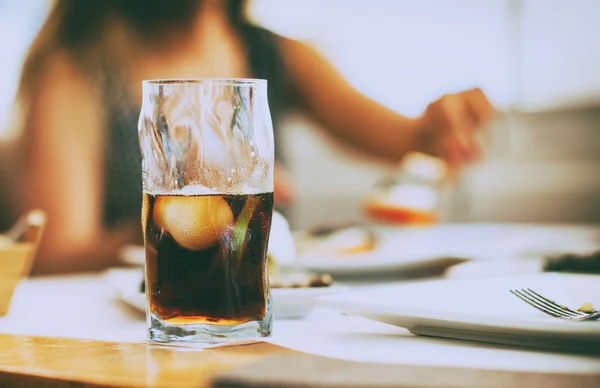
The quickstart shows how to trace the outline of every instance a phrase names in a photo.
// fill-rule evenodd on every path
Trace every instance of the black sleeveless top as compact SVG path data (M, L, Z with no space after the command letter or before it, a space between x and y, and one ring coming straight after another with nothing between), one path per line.
M119 223L132 221L139 224L142 199L142 186L141 153L138 138L137 128L140 106L132 102L123 89L124 83L119 81L117 71L104 74L104 96L107 115L108 136L106 141L104 179L104 203L103 218L105 226L109 228ZM282 117L293 104L292 92L279 49L276 35L261 28L250 26L245 26L239 29L242 41L247 53L248 64L251 77L268 80L268 97L275 133L275 149L279 149L280 138L278 130ZM276 160L284 161L276 151Z

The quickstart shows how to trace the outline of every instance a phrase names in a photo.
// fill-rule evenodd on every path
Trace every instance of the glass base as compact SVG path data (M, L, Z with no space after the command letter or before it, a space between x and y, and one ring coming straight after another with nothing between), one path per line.
M260 339L271 336L272 326L272 315L270 303L268 303L265 318L258 321L252 321L233 326L225 326L210 324L189 324L175 325L165 322L155 315L151 313L147 313L148 333L148 338L149 342L157 344L199 348L204 348L227 344L246 344L254 342L260 342Z

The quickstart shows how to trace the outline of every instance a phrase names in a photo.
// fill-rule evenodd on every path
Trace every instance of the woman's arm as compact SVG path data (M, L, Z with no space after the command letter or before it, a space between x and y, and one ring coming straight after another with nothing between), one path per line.
M117 250L121 243L131 238L129 233L108 233L102 229L102 208L104 149L103 139L104 123L101 105L94 89L66 58L60 57L54 59L41 77L29 101L25 101L27 109L24 119L23 147L21 151L23 178L18 205L20 209L41 208L48 213L48 225L33 268L34 273L60 272L99 269L115 262Z
M444 158L452 164L459 164L473 160L478 155L478 147L474 139L474 133L492 117L493 108L481 90L477 89L469 90L457 94L447 95L431 103L420 118L416 119L405 117L381 105L365 96L350 86L337 71L324 58L311 48L299 42L280 37L280 46L283 53L284 60L301 103L308 113L333 135L347 145L378 157L393 161L400 159L409 151L418 151L430 153Z

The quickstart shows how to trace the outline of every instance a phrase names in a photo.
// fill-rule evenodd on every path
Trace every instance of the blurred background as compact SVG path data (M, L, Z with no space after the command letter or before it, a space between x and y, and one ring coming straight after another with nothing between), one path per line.
M486 159L465 172L451 191L445 194L442 217L447 222L570 222L593 223L600 221L600 33L597 20L600 10L600 2L593 0L562 1L558 0L420 0L285 0L252 0L249 11L255 22L279 34L306 42L323 54L359 91L401 113L412 116L420 115L428 102L445 93L479 85L502 113L486 137ZM314 124L300 116L293 116L286 123L283 142L297 190L297 199L289 217L293 229L301 229L323 222L343 222L361 219L361 207L376 182L386 172L383 166L348 155L322 134ZM28 47L52 5L48 0L0 0L0 56L0 160L7 151L4 143L16 134L11 131L11 110L22 63ZM7 163L0 163L2 169L11 168ZM8 183L0 175L0 185Z

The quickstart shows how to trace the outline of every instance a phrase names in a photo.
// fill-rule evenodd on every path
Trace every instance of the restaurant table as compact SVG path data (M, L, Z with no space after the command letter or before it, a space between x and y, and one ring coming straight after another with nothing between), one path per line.
M33 385L31 378L41 377L55 382L74 381L85 382L92 386L202 386L213 373L246 364L267 355L299 352L354 361L409 365L491 369L497 370L578 373L600 373L600 357L515 348L488 344L415 336L404 329L323 309L314 309L305 319L289 320L275 320L273 336L265 343L208 349L199 351L145 344L146 326L143 314L121 302L101 274L90 273L67 276L39 277L23 281L17 288L8 316L0 318L0 386Z

